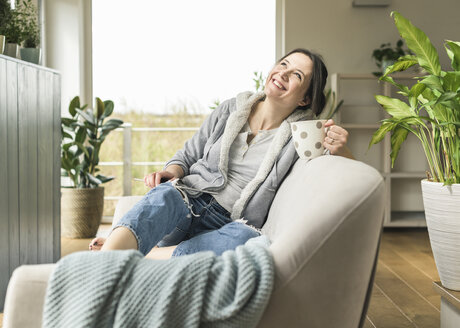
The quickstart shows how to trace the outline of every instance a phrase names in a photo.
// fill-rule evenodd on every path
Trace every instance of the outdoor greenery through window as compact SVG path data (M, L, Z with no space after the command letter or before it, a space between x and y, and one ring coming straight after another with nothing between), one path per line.
M265 77L275 60L275 0L220 0L173 0L163 1L141 0L94 0L93 9L93 96L112 100L115 104L114 117L132 124L133 128L140 127L198 127L211 111L214 103L233 97L239 92L255 89L254 72L261 72ZM168 132L134 132L132 134L132 162L165 162L193 135L194 131ZM100 154L101 162L122 162L123 136L121 132L116 132L108 137ZM105 196L123 196L123 166L101 166L102 174L116 176L115 180L105 185ZM142 178L146 174L162 168L162 166L132 165L133 178ZM132 195L142 195L148 190L142 182L132 181ZM115 201L106 201L104 215L112 215Z

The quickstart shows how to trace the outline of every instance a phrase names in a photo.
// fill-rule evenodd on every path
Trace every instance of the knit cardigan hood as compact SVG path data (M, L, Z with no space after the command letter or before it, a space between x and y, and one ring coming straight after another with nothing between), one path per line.
M243 127L246 123L254 105L266 96L263 92L256 93L244 92L224 102L211 113L194 136L185 143L184 148L180 150L166 163L165 167L175 164L181 166L184 172L184 176L175 186L185 192L192 197L197 197L204 192L212 194L218 193L225 187L228 177L228 168L230 148ZM291 167L298 158L294 145L290 142L291 136L290 122L312 119L314 116L311 110L296 109L283 121L276 132L266 153L253 179L244 187L239 198L235 202L231 211L232 220L244 219L256 227L261 227L263 224L279 185Z
M242 190L240 198L234 204L230 217L234 220L240 219L243 211L247 203L257 189L263 182L270 172L281 151L290 138L291 134L290 122L315 118L313 112L310 110L297 109L282 122L277 131L268 150L265 155L255 177L248 183L246 187ZM254 93L248 92L237 94L236 101L236 111L232 112L228 118L222 140L221 146L219 168L226 178L228 171L229 152L232 144L248 119L254 105L266 96L263 92Z

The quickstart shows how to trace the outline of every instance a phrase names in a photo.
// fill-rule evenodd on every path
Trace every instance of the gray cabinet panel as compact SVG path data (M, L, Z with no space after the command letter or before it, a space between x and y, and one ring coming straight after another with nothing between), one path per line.
M10 277L15 268L23 264L47 263L56 262L60 256L60 75L55 71L0 55L0 312L2 312L6 288Z
M53 145L52 143L53 151L53 186L52 190L53 196L53 238L53 261L57 261L60 257L61 253L60 224L60 213L61 209L60 204L61 195L60 190L60 179L61 161L60 157L61 141L61 78L59 74L53 74L52 98L53 110Z
M6 88L7 83L6 78L6 62L0 62L0 233L3 231L8 232L9 228L8 215L8 173L6 169L8 161L7 153L8 137L7 133ZM6 291L6 287L9 277L9 238L8 234L3 233L0 237L0 295L4 295ZM0 299L0 307L3 307L4 298Z
M20 263L37 264L37 228L37 212L38 203L37 180L38 170L37 147L37 110L36 106L37 100L37 71L25 65L19 65L18 70L18 112L21 114L18 116L19 148L19 194L20 210L19 214L20 234Z
M19 254L20 250L19 245L19 188L18 183L19 179L18 172L18 118L17 95L17 77L18 63L11 61L6 61L7 73L6 77L7 83L6 95L7 129L8 142L6 151L8 164L4 171L8 172L8 181L7 185L8 195L9 245L9 271L10 275L19 264Z
M38 136L38 171L43 173L38 176L38 235L38 262L43 262L54 257L53 256L53 191L48 189L53 185L53 171L47 168L53 167L53 154L54 148L49 146L53 144L53 74L45 71L38 72L38 103L37 110Z

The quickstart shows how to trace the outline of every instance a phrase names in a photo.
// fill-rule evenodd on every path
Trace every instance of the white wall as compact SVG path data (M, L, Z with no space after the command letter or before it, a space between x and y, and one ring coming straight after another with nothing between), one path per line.
M61 107L65 113L71 99L75 96L80 94L80 53L79 40L80 36L79 17L79 0L44 0L45 48L45 66L58 70L61 74Z
M398 32L390 15L390 11L398 11L426 33L439 52L441 63L444 69L450 68L450 63L443 46L443 40L447 39L460 41L460 0L392 0L392 4L388 7L382 8L352 8L352 0L285 0L285 8L286 12L285 23L286 34L285 39L287 51L297 47L302 47L319 52L324 58L330 74L335 73L368 73L378 70L371 56L372 51L383 43L391 42L393 46L399 38Z

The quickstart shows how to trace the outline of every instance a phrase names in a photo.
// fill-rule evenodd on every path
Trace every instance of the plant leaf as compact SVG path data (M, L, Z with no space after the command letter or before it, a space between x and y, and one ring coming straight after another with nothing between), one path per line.
M444 126L454 125L460 128L460 122L443 122L445 123L440 123L437 125Z
M403 71L411 67L416 64L418 64L418 61L416 57L412 55L401 56L393 65L387 67L383 76L386 76L394 72Z
M390 14L394 17L395 24L401 36L405 40L408 47L417 57L419 65L421 66L431 74L440 75L441 69L438 53L425 33L416 27L407 19L397 12L393 12Z
M80 127L77 132L75 137L75 141L79 143L83 143L85 141L86 137L86 129L81 127Z
M416 107L418 96L426 89L426 85L421 83L417 83L413 85L409 92L408 96L411 107L414 108Z
M71 123L70 128L74 130L78 127L82 127L86 128L85 127L84 123L76 121L73 123Z
M63 117L62 119L61 117L61 124L67 127L71 127L72 124L76 122L76 120L71 118L67 118Z
M109 177L101 175L98 175L95 177L101 181L101 183L105 183L113 180L116 178L113 176L109 176Z
M112 125L108 124L110 125L103 125L105 126L101 127L101 130L102 132L111 131L119 127L117 126L119 125Z
M72 169L72 165L70 161L67 157L61 157L61 166L64 170L69 171Z
M387 133L390 131L392 131L396 125L392 123L388 122L383 122L379 129L375 131L373 135L369 144L368 149L370 149L372 145L376 144L382 141Z
M442 79L443 86L444 90L454 92L456 93L460 91L460 72L446 72L446 73Z
M104 125L111 124L116 124L118 126L123 124L124 122L122 120L118 119L111 119L104 124Z
M96 115L97 119L100 119L104 112L104 104L100 98L96 97Z
M444 92L444 89L442 85L441 81L439 77L435 75L429 75L421 80L420 83L422 83L426 85L430 88L436 90L440 92Z
M69 105L69 112L73 118L75 116L77 112L76 111L77 108L80 108L80 101L79 96L75 96L71 101Z
M86 175L91 184L97 186L103 182L99 179L95 177L91 174L87 172Z
M92 125L94 125L96 124L93 113L92 113L89 111L84 111L77 109L77 111L85 120L85 124L86 122Z
M64 131L62 133L62 138L74 139L73 138L69 133L68 133Z
M397 126L393 131L391 137L391 151L390 155L392 164L391 163L392 168L394 167L394 163L398 155L401 145L406 139L409 132L407 129L402 126Z
M453 99L457 97L457 93L453 92L445 92L438 98L435 104L436 106L439 102L440 103L446 102Z
M89 153L87 149L83 144L79 142L75 142L75 144L78 148L79 149L87 156L89 157Z
M444 45L448 55L451 60L451 64L452 68L456 71L460 71L460 42L456 42L448 40L447 40L445 44Z
M415 114L414 110L408 105L404 102L398 99L380 95L376 95L375 98L379 104L381 104L387 112L387 113L396 118L403 118L407 117L414 116Z
M425 108L431 119L435 119L434 112L433 114L433 110L431 107L436 101L436 97L431 89L427 88L425 88L425 90L419 95L418 100L424 105L421 107L425 107Z
M337 113L344 102L343 98L342 101L341 99L335 108L334 110L333 108L332 114L330 116L326 117L326 119L330 119Z
M63 144L62 147L62 148L64 152L68 152L69 148L74 145L74 142L70 142L70 143Z
M379 78L379 80L390 83L391 84L401 90L402 93L403 91L403 95L407 96L409 92L409 88L405 85L401 84L395 82L392 77L388 76L383 76Z
M105 101L104 102L105 109L103 114L102 117L103 118L109 117L113 112L114 108L114 104L113 101L109 100Z

